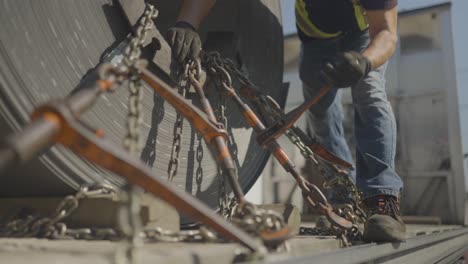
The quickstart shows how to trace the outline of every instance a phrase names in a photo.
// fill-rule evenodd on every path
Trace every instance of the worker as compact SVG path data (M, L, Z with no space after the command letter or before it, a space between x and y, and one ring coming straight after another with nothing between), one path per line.
M385 72L388 61L394 52L397 42L397 0L295 0L296 24L301 42L300 78L303 84L303 93L306 100L314 98L325 82L333 84L332 90L307 112L307 127L331 152L351 162L352 156L344 136L343 125L343 112L340 98L341 88L351 88L355 116L354 125L356 144L356 172L354 178L359 189L363 194L363 204L368 216L364 226L363 240L378 242L395 242L404 240L406 229L400 214L400 193L404 184L394 168L394 163L396 144L396 127L394 115L385 90ZM173 27L168 30L167 39L172 48L174 57L180 62L198 57L201 49L201 41L197 31L203 19L214 5L216 0L184 0L177 21Z

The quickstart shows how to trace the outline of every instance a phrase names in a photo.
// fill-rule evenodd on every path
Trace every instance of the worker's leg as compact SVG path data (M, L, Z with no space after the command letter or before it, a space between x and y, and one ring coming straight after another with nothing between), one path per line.
M314 134L327 149L339 157L353 164L351 154L344 136L343 121L344 118L342 108L340 91L334 88L306 113L306 123L308 132ZM306 101L316 97L319 91L324 84L319 75L324 63L337 53L336 47L329 45L325 41L304 42L302 46L300 69L300 77L303 83L303 93Z
M357 183L359 188L363 193L365 198L375 196L381 194L398 196L403 186L403 182L394 169L394 162L396 146L396 124L392 108L386 97L384 76L386 64L371 72L368 77L364 80L352 90L353 102L355 109L355 131L357 147L356 151Z
M392 108L387 98L385 87L385 74L387 63L370 72L368 76L352 89L352 95L355 112L356 159L357 177L357 183L358 187L363 193L363 198L367 198L382 194L386 195L399 196L399 192L403 187L403 183L401 179L394 169L394 164L396 145L396 124ZM355 41L353 44L357 50L367 47L368 40L366 34Z
M341 92L334 90L319 103L308 111L306 118L307 130L315 135L322 144L331 152L341 158L351 163L353 163L351 154L344 136L343 121L344 118L341 101ZM316 96L316 89L312 88L308 83L303 82L303 87L305 100L310 100Z
M385 71L388 63L385 64L374 70L351 90L355 109L355 124L357 172L357 186L363 193L363 202L366 206L368 217L364 225L363 239L367 241L382 242L388 242L401 241L405 239L406 228L400 216L399 195L404 183L394 169L394 162L396 146L396 124L393 112L385 91ZM353 41L351 47L359 51L368 46L369 38L366 33Z

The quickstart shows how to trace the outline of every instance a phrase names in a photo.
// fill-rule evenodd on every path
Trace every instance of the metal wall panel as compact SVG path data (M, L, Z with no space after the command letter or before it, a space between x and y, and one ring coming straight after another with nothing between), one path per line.
M468 20L466 13L468 9L468 1L464 0L452 0L452 13L451 20L453 36L453 44L455 56L456 80L459 94L458 98L460 113L459 111L462 129L462 135L463 149L464 157L468 151L468 50L465 48L468 47L468 39L466 27ZM468 167L465 165L465 190L468 195ZM468 218L466 220L468 224Z
M452 2L450 1L452 0L400 0L398 4L399 6L399 11L402 12L409 11L417 9L425 8Z
M403 195L404 213L412 215L432 215L439 216L444 222L449 223L464 224L464 177L463 162L461 155L461 136L458 106L457 84L455 80L454 55L450 21L451 17L450 6L446 5L400 15L399 23L400 35L400 45L396 60L399 68L392 68L397 71L398 88L389 94L394 104L394 108L398 122L398 135L399 148L396 162L398 171L405 181L405 188Z
M446 103L445 96L441 95L429 95L425 96L411 97L402 98L399 102L399 136L401 144L400 148L407 153L398 160L400 166L404 166L406 171L435 171L448 169L449 156L448 133L446 118ZM410 192L417 186L411 186Z

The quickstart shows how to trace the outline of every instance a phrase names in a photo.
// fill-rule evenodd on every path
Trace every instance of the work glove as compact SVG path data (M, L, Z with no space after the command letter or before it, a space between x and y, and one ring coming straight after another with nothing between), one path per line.
M170 46L172 50L173 57L176 58L179 63L183 63L189 59L195 60L194 59L198 58L201 48L201 41L199 36L195 28L190 24L184 21L178 21L173 27L168 30L167 35L167 39Z
M359 53L354 51L347 51L339 54L335 57L325 64L324 68L321 73L324 78L328 81L335 86L339 88L344 88L356 85L360 81L371 71L372 67L371 62L365 57Z

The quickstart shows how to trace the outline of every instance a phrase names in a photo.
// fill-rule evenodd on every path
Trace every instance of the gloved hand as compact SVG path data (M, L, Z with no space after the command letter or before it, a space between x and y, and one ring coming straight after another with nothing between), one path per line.
M372 68L371 63L368 59L359 53L354 51L348 51L338 55L334 58L325 64L325 66L321 73L323 77L334 85L339 88L343 88L352 86L356 84L365 77L369 73Z
M173 57L177 59L180 63L184 63L188 59L196 59L199 55L201 48L201 41L199 36L196 30L192 25L188 23L183 21L178 21L173 27L168 30L167 34L167 38L168 42L172 49Z

